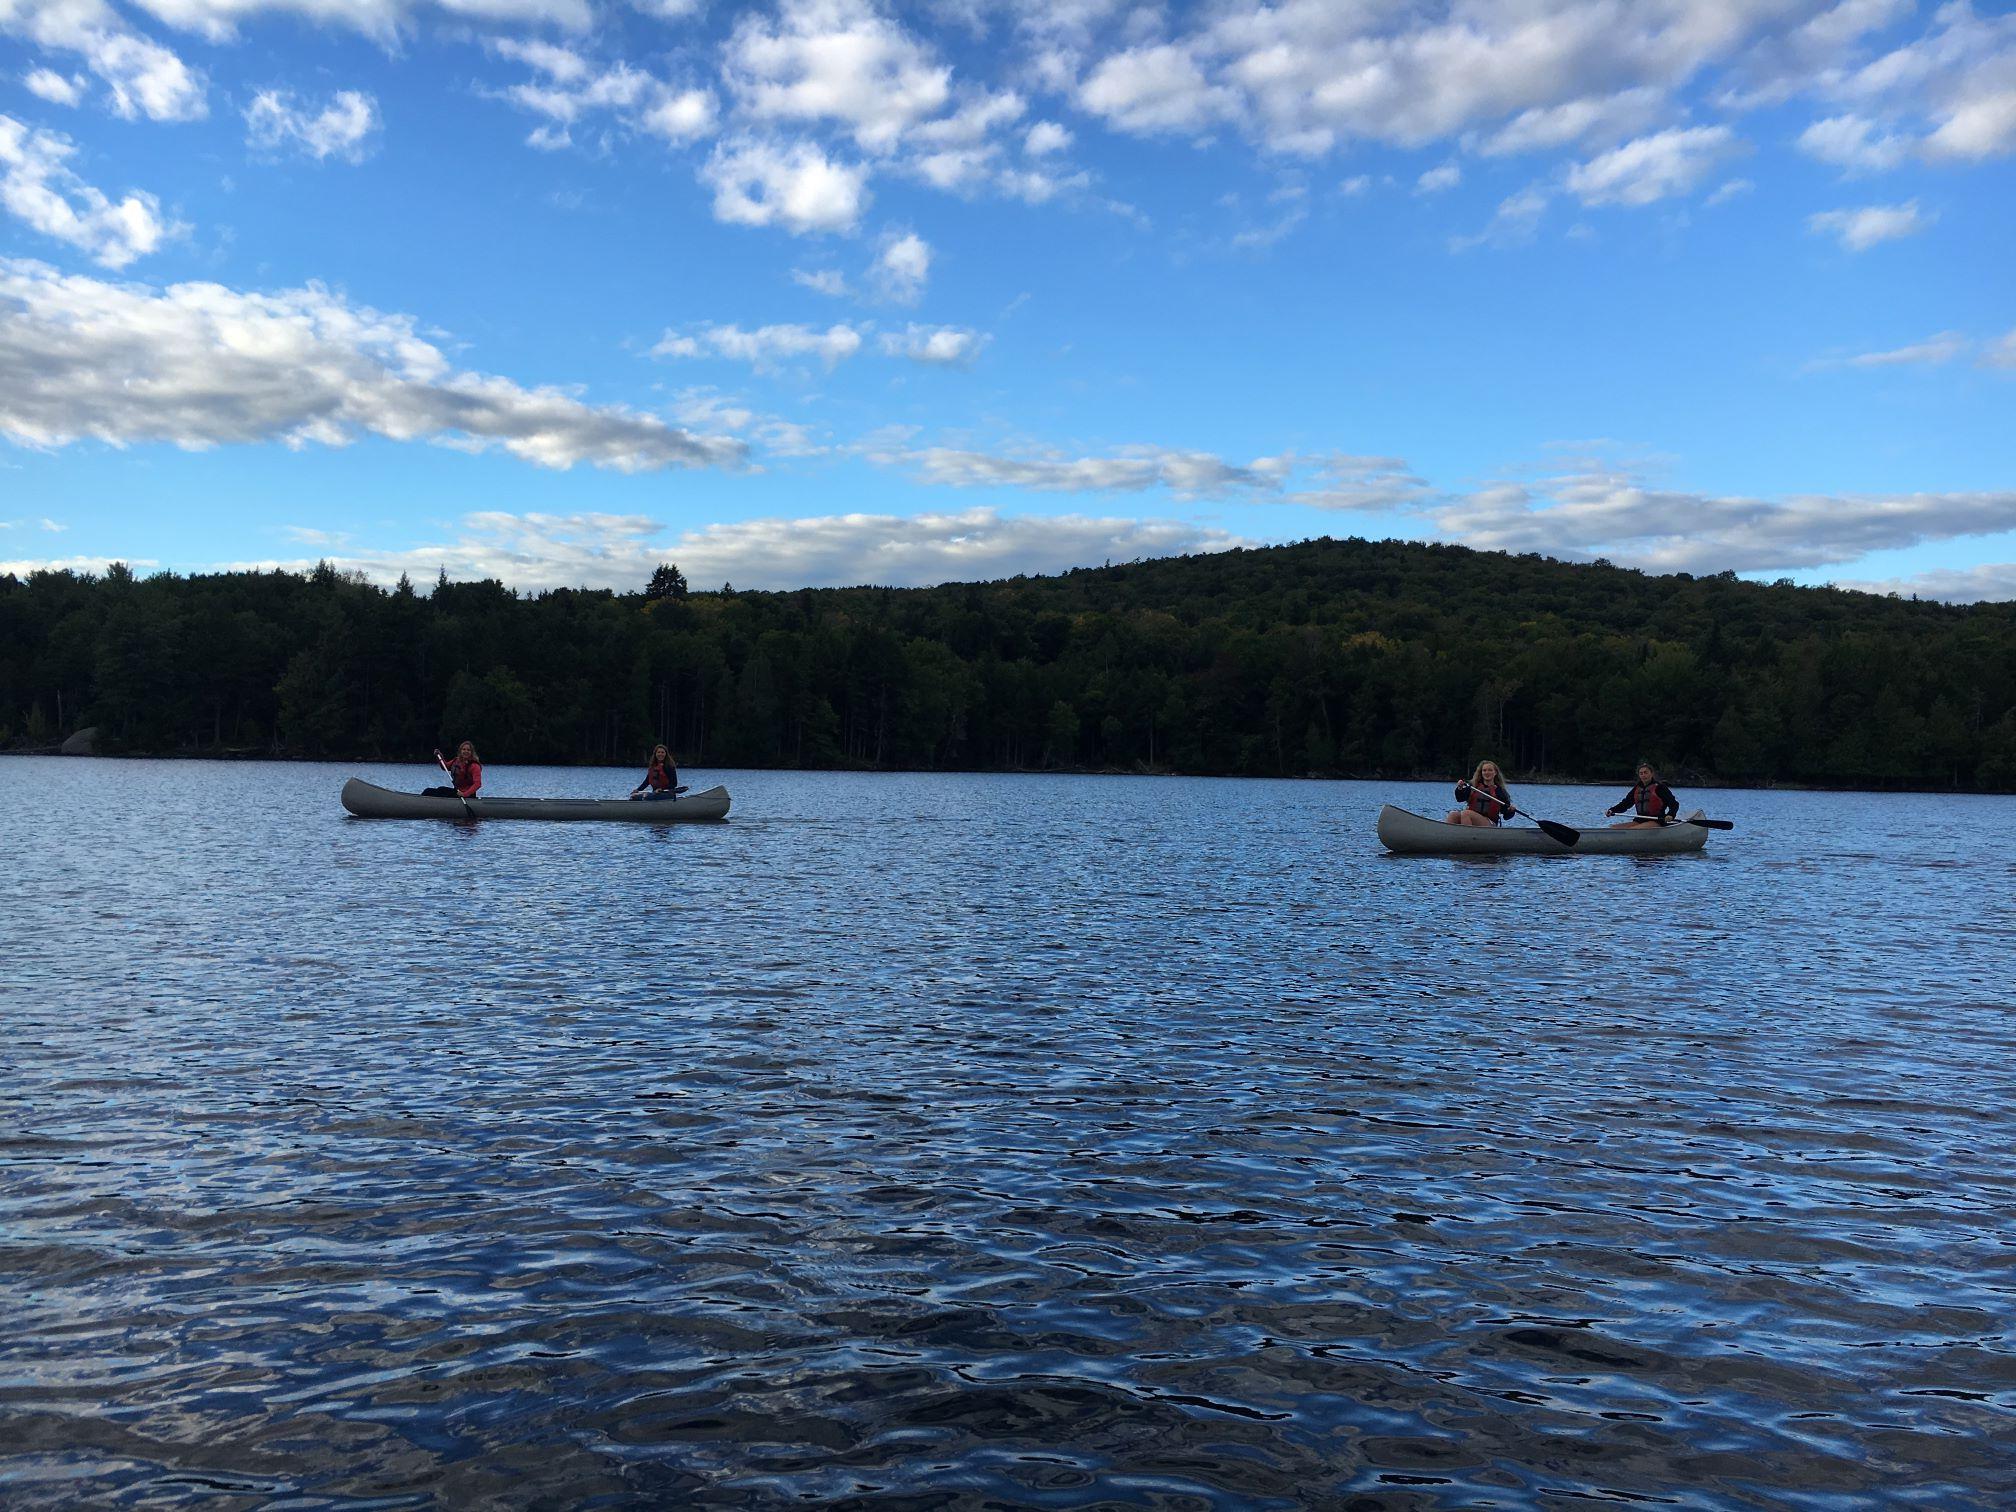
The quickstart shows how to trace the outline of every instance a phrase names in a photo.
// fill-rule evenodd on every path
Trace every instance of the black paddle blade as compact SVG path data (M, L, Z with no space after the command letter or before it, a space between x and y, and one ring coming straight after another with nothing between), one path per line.
M1732 821L1713 819L1698 818L1682 821L1706 828L1725 831L1733 830L1734 826Z
M1581 831L1553 821L1535 819L1536 823L1540 829L1558 842L1566 846L1572 846L1578 843L1581 836Z

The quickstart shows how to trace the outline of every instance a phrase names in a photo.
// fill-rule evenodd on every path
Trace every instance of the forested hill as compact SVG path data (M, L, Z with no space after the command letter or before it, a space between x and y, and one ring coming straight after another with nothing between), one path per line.
M1831 590L1670 576L1431 545L1328 540L940 588L691 592L666 568L644 592L568 591L520 596L495 581L381 589L326 568L300 574L0 576L0 745L39 747L93 724L106 750L423 758L430 747L468 736L490 762L636 762L662 736L686 764L988 769L1075 766L1244 774L1454 774L1488 754L1512 771L1621 780L1641 753L1687 779L2006 789L2016 787L2016 605L1959 607Z

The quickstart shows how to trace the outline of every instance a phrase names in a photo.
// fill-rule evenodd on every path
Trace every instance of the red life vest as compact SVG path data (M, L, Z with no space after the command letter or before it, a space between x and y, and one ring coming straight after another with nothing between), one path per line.
M1508 806L1494 795L1472 784L1467 804L1470 809L1491 820L1494 824L1500 821Z
M647 769L646 785L654 790L661 791L670 789L675 786L676 772L664 764L653 761Z
M459 795L466 797L472 795L482 787L482 768L479 760L458 758L449 763L448 771Z
M1663 813L1665 805L1660 790L1661 783L1656 779L1650 784L1634 784L1634 797L1635 813L1641 817L1658 817Z

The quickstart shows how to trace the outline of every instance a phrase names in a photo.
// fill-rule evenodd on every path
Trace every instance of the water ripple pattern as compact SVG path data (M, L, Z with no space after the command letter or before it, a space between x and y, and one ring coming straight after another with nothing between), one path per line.
M2016 800L1695 793L1740 826L1696 857L1392 859L1371 836L1381 802L1441 809L1447 790L1407 784L731 773L735 818L695 827L367 822L341 814L337 767L6 759L0 784L0 1501L11 1507L1527 1508L1604 1503L1801 1509L2016 1506L2016 866ZM495 768L491 787L549 794L620 793L633 774ZM1592 825L1612 791L1532 790L1543 813ZM416 787L424 769L363 769L361 776Z

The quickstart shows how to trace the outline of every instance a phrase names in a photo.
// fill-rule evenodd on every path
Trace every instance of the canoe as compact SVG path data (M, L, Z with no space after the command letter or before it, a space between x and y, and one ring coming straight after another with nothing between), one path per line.
M1448 823L1388 805L1382 807L1377 824L1378 839L1391 851L1400 854L1467 855L1529 854L1534 855L1655 855L1701 851L1709 831L1701 826L1680 821L1655 829L1623 829L1604 826L1580 827L1580 840L1572 847L1563 845L1538 828L1510 826L1489 829ZM1703 817L1698 809L1689 818Z
M719 820L726 818L731 802L726 788L718 786L674 799L659 800L479 797L466 801L451 797L432 797L390 790L353 778L346 782L340 798L348 813L363 818L398 819L519 819L658 823Z

